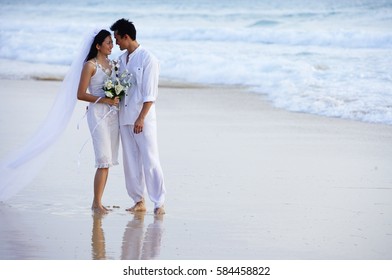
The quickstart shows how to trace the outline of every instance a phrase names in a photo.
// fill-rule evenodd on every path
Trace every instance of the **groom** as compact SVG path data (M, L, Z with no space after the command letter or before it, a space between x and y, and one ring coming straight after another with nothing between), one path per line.
M136 40L136 30L132 22L125 19L120 19L111 26L117 44L121 50L127 50L119 57L120 72L127 70L133 76L132 85L128 90L121 102L120 107L119 116L121 139L123 150L124 171L125 175L126 188L129 195L134 201L136 205L126 210L134 212L146 211L144 196L144 191L146 187L150 199L154 204L154 213L160 215L165 213L164 207L165 191L164 180L159 158L157 140L156 123L155 102L158 94L159 64L156 58L146 50L142 48Z

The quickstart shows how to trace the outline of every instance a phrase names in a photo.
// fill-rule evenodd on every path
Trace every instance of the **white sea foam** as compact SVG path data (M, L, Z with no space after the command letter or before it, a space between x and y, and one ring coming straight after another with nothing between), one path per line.
M85 29L98 25L107 28L118 18L125 17L134 21L138 31L139 42L156 54L161 62L161 75L166 78L192 82L215 84L244 85L261 94L275 106L290 110L392 125L392 75L390 69L392 62L392 3L386 0L334 1L330 0L316 1L295 0L291 1L257 1L253 0L209 1L205 0L186 2L177 0L165 1L130 1L121 0L111 3L102 0L92 3L80 1L17 0L12 2L2 3L0 13L0 77L23 78L34 76L56 77L62 74L71 62ZM113 52L113 58L121 53L116 47Z

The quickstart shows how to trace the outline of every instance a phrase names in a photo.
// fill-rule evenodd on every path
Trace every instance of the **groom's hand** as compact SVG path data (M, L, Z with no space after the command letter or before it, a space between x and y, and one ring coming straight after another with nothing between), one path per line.
M144 123L144 119L143 119L139 117L135 122L134 127L134 133L137 134L141 133L143 130Z
M143 105L142 109L134 125L134 133L137 134L142 132L143 130L144 124L144 120L148 113L150 109L150 108L153 104L154 103L150 101L148 102L144 102Z

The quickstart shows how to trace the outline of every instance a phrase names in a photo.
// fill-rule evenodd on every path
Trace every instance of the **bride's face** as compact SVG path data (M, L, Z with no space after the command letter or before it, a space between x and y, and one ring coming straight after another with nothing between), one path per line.
M110 55L113 47L113 41L110 35L106 37L101 46L99 46L99 50L98 51L107 56L108 55Z

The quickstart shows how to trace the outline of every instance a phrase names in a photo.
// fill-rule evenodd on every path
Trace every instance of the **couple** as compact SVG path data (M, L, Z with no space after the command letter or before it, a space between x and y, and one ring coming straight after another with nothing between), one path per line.
M79 100L90 102L87 114L88 125L92 136L97 170L94 179L94 196L92 208L96 213L105 214L109 211L103 206L101 201L108 176L109 168L118 164L119 135L121 135L121 140L123 151L123 160L126 188L129 195L136 204L126 211L139 212L146 211L144 196L145 186L151 200L154 204L154 213L159 216L165 213L164 207L165 189L163 175L159 160L156 130L155 102L158 91L159 67L157 59L140 46L136 39L136 30L132 22L125 19L120 19L111 26L116 42L120 49L126 51L119 57L119 74L127 70L132 76L132 85L126 92L122 99L105 97L103 86L107 79L115 76L112 63L108 58L113 47L113 42L110 31L101 30L95 35L81 73L77 96ZM119 110L113 110L110 106L119 106Z

